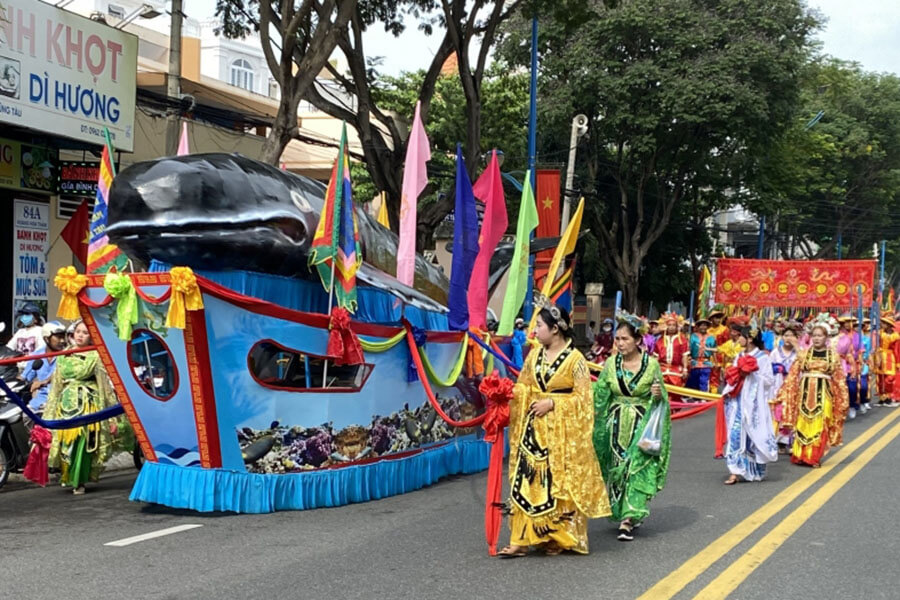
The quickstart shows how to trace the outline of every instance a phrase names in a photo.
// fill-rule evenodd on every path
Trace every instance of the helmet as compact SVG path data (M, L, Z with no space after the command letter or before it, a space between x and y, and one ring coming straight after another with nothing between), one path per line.
M55 334L59 334L64 335L67 329L60 323L56 321L52 321L43 325L42 330L42 337L46 339L50 337Z
M40 308L33 302L27 302L21 306L17 312L17 315L31 314L35 316L40 316L41 312Z

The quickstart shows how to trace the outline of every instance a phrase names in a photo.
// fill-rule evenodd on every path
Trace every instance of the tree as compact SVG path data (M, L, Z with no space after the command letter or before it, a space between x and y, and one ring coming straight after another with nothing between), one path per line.
M357 9L357 0L303 0L298 7L293 0L248 0L217 0L216 14L221 20L221 25L217 32L231 38L244 37L252 30L258 31L268 67L281 92L278 110L263 147L261 159L271 164L277 164L287 144L298 134L297 115L299 102L306 97L335 48L340 34Z
M602 244L601 257L623 292L625 308L636 308L642 265L654 244L663 239L680 205L704 189L722 198L726 192L739 194L759 155L786 127L799 95L798 71L810 53L810 37L818 21L800 0L724 0L712 3L702 0L621 0L612 8L601 2L584 3L589 15L578 14L576 19L557 17L542 28L540 99L542 136L566 141L572 117L581 112L591 119L588 140L579 148L577 189L589 199L586 222ZM511 30L499 55L525 65L522 54L524 29Z
M866 73L858 65L823 56L804 68L802 100L795 111L792 125L773 147L768 160L763 161L749 206L779 225L777 240L783 255L816 258L834 256L839 239L845 256L871 256L873 242L900 235L900 78L894 75Z
M326 94L319 86L310 90L309 102L325 113L348 122L357 130L363 145L365 163L376 188L386 192L391 228L398 228L402 176L406 145L406 117L411 116L416 101L421 102L423 119L428 123L432 102L447 59L455 55L457 68L455 74L462 86L465 108L465 137L456 141L464 141L464 154L470 174L474 175L482 150L482 127L481 123L483 88L488 58L500 25L513 14L522 1L462 0L410 0L403 6L397 1L393 12L358 12L338 40L338 45L348 63L349 73L341 73L332 65L325 66L347 96L357 100L353 107L334 94ZM409 104L388 110L378 101L386 96L378 92L376 59L367 54L363 38L364 31L389 16L395 20L388 29L397 33L402 29L397 16L405 11L421 17L420 26L427 31L442 31L441 41ZM453 208L453 196L451 192L442 196L440 200L424 206L418 213L418 238L420 245L431 238L434 229ZM473 51L476 56L474 63L469 58ZM425 193L434 192L432 185Z

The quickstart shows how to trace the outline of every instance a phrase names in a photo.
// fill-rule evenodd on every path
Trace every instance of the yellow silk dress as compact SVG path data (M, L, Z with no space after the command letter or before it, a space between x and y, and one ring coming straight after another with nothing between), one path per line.
M590 377L585 357L569 344L551 364L547 362L543 348L531 351L525 362L514 391L514 398L510 405L510 452L509 461L511 546L538 546L552 542L564 549L586 554L588 550L587 519L611 515L609 499L592 442L593 406ZM546 398L554 400L554 409L541 418L530 414L530 405Z

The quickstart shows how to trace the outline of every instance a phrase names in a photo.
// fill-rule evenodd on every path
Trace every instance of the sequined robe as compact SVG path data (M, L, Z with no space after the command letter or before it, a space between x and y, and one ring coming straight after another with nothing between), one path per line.
M534 546L552 542L565 549L583 553L588 552L587 519L610 515L609 501L601 472L591 441L593 418L589 372L583 355L569 344L551 364L546 362L544 349L530 352L525 361L510 406L510 450L509 461L511 546ZM529 414L531 404L547 398L554 400L554 409L541 418Z
M42 417L47 420L69 419L96 412L116 404L116 398L108 383L108 377L96 351L60 356L52 377L48 398ZM76 487L89 480L96 481L111 453L112 447L109 420L67 430L54 430L48 458L49 467L61 468L61 483Z
M649 515L648 502L664 487L668 470L671 441L670 432L671 424L665 387L663 385L661 402L665 403L660 456L654 456L645 453L636 445L643 432L654 402L650 393L651 384L662 381L659 362L655 359L643 353L641 366L636 374L623 369L621 355L607 362L594 386L594 446L606 481L612 508L612 518L617 521L629 518L638 523Z
M847 413L849 399L845 376L839 355L831 347L820 350L810 348L800 355L791 367L787 377L775 400L783 405L783 425L794 431L791 460L798 464L817 465L830 448L842 443L843 426Z

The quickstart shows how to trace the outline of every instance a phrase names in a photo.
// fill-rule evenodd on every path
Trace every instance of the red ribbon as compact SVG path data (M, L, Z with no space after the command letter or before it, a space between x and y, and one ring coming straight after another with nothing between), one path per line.
M736 365L729 366L725 371L725 379L727 384L733 386L732 394L736 396L740 393L744 380L749 374L757 371L759 367L755 357L748 355L743 355L738 358Z
M362 348L358 338L350 327L350 316L346 309L339 307L334 307L331 313L329 325L329 335L326 353L328 357L333 359L336 366L362 364L364 360Z
M52 436L50 431L35 424L30 435L30 440L34 445L29 455L23 474L25 478L43 487L48 483L49 479L48 459Z
M486 399L486 415L482 426L485 432L484 441L492 444L488 474L488 482L485 509L485 533L490 555L495 556L497 552L496 548L502 521L500 499L502 488L503 461L504 455L504 429L509 423L509 402L513 395L513 382L506 378L500 378L496 371L481 382L479 389Z

